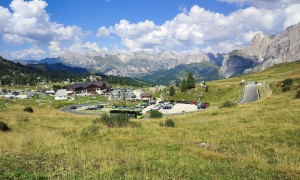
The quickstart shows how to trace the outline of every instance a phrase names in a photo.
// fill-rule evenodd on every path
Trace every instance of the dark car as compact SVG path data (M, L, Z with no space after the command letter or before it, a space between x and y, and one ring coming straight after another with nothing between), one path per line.
M197 108L200 109L204 109L208 107L209 107L209 103L205 102L200 102L199 104L198 102Z
M77 109L77 107L76 106L72 106L69 108L73 109Z
M166 105L162 108L165 109L172 109L172 106L170 105Z
M149 102L150 105L155 105L157 103L154 101Z
M102 105L98 105L95 107L96 110L100 110L105 107Z
M100 108L104 108L104 105L97 105L97 108L102 109Z

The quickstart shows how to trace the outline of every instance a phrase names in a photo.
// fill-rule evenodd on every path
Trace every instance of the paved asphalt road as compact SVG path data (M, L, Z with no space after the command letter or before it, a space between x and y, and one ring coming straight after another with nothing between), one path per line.
M76 110L79 108L86 106L94 105L98 104L97 105L101 104L102 105L107 105L110 103L101 102L103 103L97 103L87 104L73 105L64 107L60 109L60 111L65 112L74 113L72 114L87 115L100 115L99 111L98 113L87 112L81 111ZM76 106L77 109L72 109L71 108L72 106Z
M253 102L257 101L259 99L258 88L261 85L246 85L244 91L244 98L237 104L241 104Z

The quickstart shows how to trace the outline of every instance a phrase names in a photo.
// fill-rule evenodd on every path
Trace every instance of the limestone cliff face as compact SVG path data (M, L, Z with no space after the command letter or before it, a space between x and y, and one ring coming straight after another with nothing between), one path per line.
M229 77L247 73L259 71L267 68L275 64L286 62L291 62L296 61L300 59L300 23L299 23L286 29L282 35L267 35L262 38L260 33L256 34L253 38L250 45L239 50L235 50L226 55L221 68L222 74L225 77Z
M59 58L61 62L70 66L78 67L82 67L88 69L93 69L109 75L129 76L134 77L143 74L149 74L155 71L172 69L180 65L186 65L196 63L210 62L214 62L216 65L221 66L223 61L223 54L203 54L197 53L193 54L189 53L181 53L175 52L168 51L159 53L135 52L131 52L119 54L90 55L67 54Z

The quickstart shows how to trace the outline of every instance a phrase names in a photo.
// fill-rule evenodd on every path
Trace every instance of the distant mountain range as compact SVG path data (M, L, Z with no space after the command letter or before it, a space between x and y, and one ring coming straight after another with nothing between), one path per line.
M61 63L47 64L49 63L33 64L29 64L31 63L27 64L24 66L29 67L38 70L42 71L59 72L63 72L75 74L90 74L90 72L86 69L85 68L73 67L67 66Z
M65 54L61 57L55 58L48 58L38 61L30 60L17 62L25 64L53 64L60 63L67 66L84 68L92 72L97 72L109 75L122 76L137 77L152 83L161 84L165 84L182 79L190 70L193 73L198 81L203 80L212 80L224 77L225 78L247 73L256 72L264 69L278 63L296 61L300 59L300 23L290 27L281 35L267 35L263 36L259 33L255 35L250 45L240 49L231 52L227 54L215 54L183 53L167 51L159 53L135 52L131 52L118 54L110 53L75 54L73 53ZM52 67L53 70L59 67Z
M73 67L67 66L61 63L56 63L57 61L49 58L45 60L41 61L23 61L22 64L18 62L14 62L6 60L0 56L0 85L31 85L33 86L43 81L50 82L60 83L65 81L68 79L73 82L81 82L84 80L89 81L100 80L108 82L110 84L119 84L127 86L133 86L138 87L151 86L152 84L145 82L141 80L129 77L121 77L110 75L109 76L101 73L91 73L86 69L77 67ZM45 62L41 64L35 64L40 62ZM49 61L55 64L48 64ZM29 64L33 62L34 64Z

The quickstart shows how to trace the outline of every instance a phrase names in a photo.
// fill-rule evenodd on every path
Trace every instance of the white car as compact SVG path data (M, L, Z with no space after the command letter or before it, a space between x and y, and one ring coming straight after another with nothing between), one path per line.
M154 107L150 109L152 110L160 110L160 107L158 106L154 106Z

